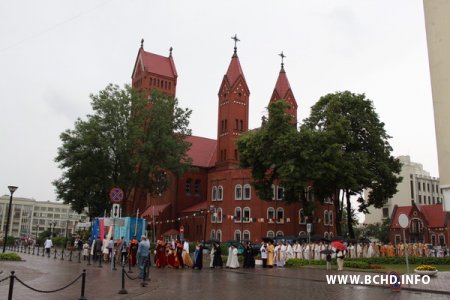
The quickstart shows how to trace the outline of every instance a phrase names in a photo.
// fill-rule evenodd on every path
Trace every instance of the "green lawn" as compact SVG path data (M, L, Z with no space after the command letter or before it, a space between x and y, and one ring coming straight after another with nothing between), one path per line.
M406 272L406 264L401 265L399 264L386 264L380 265L386 267L383 269L364 269L350 268L346 268L344 262L344 270L350 270L368 272L384 273L388 273L392 271L395 271L400 274L405 274ZM431 265L435 267L440 271L450 271L450 265ZM301 268L315 268L326 269L326 265L307 265L303 267ZM417 264L411 265L412 264L409 265L410 273L413 273L415 268L415 267L419 266ZM332 269L335 270L337 269L337 265L332 265Z

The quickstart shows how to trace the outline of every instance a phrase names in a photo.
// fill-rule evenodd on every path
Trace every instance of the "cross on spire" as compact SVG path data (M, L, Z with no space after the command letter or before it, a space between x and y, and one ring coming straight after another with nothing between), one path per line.
M279 54L278 54L281 58L281 71L285 72L284 71L284 58L286 57L283 52L283 51Z
M142 37L141 42L141 48L143 48L144 40Z
M234 40L234 55L232 56L237 56L237 42L239 42L240 41L237 36L237 34L234 35L236 36L230 38Z
M170 47L169 52L169 57L173 57L172 56L173 47Z

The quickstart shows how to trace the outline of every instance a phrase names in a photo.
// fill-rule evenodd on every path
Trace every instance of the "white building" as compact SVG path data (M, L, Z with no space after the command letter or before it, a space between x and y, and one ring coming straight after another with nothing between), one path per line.
M411 161L410 156L399 156L398 158L403 165L400 175L403 178L397 187L398 192L391 198L387 202L383 208L374 208L373 206L369 207L369 214L366 214L364 223L369 224L380 223L384 220L391 217L395 205L402 206L410 206L413 202L417 205L425 205L442 203L442 198L443 196L439 186L439 178L430 176L429 172L424 170L422 164ZM368 191L365 192L365 197L367 197Z
M19 237L34 237L43 231L53 229L54 236L66 236L66 228L69 238L75 230L76 223L86 220L87 216L84 214L79 214L73 211L69 205L61 203L46 201L48 202L37 201L33 199L13 197L8 236ZM3 238L6 227L9 203L10 197L6 195L0 197L0 234Z

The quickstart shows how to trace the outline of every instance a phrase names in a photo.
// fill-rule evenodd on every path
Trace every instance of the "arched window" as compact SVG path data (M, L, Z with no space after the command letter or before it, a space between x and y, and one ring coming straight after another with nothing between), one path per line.
M267 218L269 223L273 223L275 218L275 211L273 207L269 207L268 209L267 207Z
M248 230L244 230L243 233L243 240L246 241L250 241L250 231Z
M436 244L436 236L437 235L433 234L431 236L431 243L434 247Z
M235 187L235 200L242 200L242 186L239 184L238 183Z
M332 239L334 236L335 235L331 232L329 232L329 239Z
M284 235L283 231L277 231L276 236L277 237L283 237Z
M217 188L215 185L212 189L212 201L216 201L217 199Z
M445 246L445 236L443 234L439 234L439 245L441 246Z
M328 221L330 222L327 224L332 226L333 224L333 211L330 210L328 213Z
M216 234L214 229L210 231L212 232L211 233L210 238L213 240L217 239L216 238Z
M329 235L328 232L324 232L324 238L329 239Z
M299 212L299 224L306 224L306 219L304 214L304 210L302 209L300 209Z
M223 199L223 187L221 186L219 186L218 189L217 201L222 201Z
M307 236L306 232L302 231L300 231L299 234L300 237L306 237Z
M251 198L251 188L250 184L245 184L244 187L244 192L243 199L246 200L250 200Z
M282 186L278 186L277 189L277 200L282 200L284 197L284 188Z
M197 197L201 196L200 195L200 180L198 179L196 179L194 183L194 195Z
M217 223L222 223L222 208L218 208L216 211L216 219Z
M324 225L328 225L329 221L328 220L328 210L325 210L324 213Z
M284 209L280 207L278 209L277 207L276 213L276 217L277 223L282 224L284 223Z
M188 178L186 181L185 186L185 192L187 196L190 196L191 195L192 179Z
M217 239L220 243L222 240L222 233L220 229L219 228L216 232L216 241Z
M240 207L236 207L234 211L234 215L235 219L234 221L237 223L240 223L242 220L242 209Z
M251 212L249 207L245 207L243 210L243 222L248 223L251 221Z
M266 232L268 233L265 235L269 238L274 238L275 236L274 232L270 230Z
M234 235L234 240L239 241L241 241L241 231L239 230L235 230Z
M217 214L215 213L211 213L211 223L216 223L217 221Z
M275 200L276 193L276 189L275 185L272 184L271 186L272 188L272 200Z

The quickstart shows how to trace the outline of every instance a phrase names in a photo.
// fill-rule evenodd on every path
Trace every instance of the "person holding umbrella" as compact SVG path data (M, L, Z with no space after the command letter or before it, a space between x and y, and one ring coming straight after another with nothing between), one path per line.
M343 269L344 264L344 260L346 253L346 251L347 247L340 241L336 240L331 243L331 246L335 248L336 250L337 263L338 267L338 271L342 271Z

